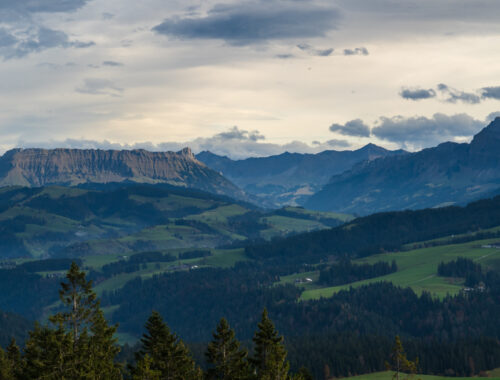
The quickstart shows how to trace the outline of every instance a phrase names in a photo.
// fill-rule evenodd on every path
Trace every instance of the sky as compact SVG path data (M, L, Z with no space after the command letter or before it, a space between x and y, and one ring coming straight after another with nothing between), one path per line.
M188 145L196 152L208 150L235 158L272 155L284 152L317 152L327 149L358 149L369 142L392 149L420 150L446 141L467 142L500 112L500 24L497 19L500 9L499 0L274 0L204 1L184 0L0 0L0 153L15 147L67 147L78 148L176 150Z

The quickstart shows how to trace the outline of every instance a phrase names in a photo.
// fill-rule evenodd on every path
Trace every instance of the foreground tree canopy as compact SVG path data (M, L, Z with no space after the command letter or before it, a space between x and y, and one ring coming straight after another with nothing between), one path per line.
M185 344L167 325L158 312L153 311L146 324L139 351L135 353L135 362L126 368L117 362L117 356L120 351L115 334L118 327L108 325L96 295L92 288L92 282L87 280L84 272L73 261L59 292L60 311L50 317L48 324L42 325L37 323L31 332L22 353L14 340L5 350L0 348L0 380L11 380L45 379L54 380L117 380L121 379L146 380L230 380L298 380L310 378L309 371L302 369L295 375L290 374L286 351L283 344L283 337L279 336L265 309L254 337L255 355L249 359L247 351L241 348L234 332L223 317L219 323L206 351L208 369L205 373L199 368Z

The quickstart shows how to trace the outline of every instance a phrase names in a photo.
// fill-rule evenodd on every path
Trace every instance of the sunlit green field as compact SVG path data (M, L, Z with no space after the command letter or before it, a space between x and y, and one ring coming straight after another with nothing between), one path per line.
M484 248L480 246L499 241L494 239L492 240L475 241L461 244L432 247L394 253L380 254L358 260L354 262L372 264L378 261L385 261L390 262L394 259L399 267L397 272L384 276L335 287L317 288L317 285L308 286L302 295L302 300L315 299L322 297L328 297L341 290L381 281L389 281L396 285L404 287L410 287L417 293L427 291L440 299L448 294L457 294L463 286L462 282L452 279L437 276L437 268L440 262L447 262L460 257L470 258L480 263L485 267L497 270L500 269L500 249L490 248Z

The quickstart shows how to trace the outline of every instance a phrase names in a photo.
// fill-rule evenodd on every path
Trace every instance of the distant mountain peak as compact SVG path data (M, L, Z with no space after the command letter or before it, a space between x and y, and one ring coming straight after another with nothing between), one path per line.
M480 150L491 150L490 154L491 153L498 153L495 155L499 155L500 151L500 117L497 117L486 127L477 134L474 137L471 143L471 149L475 151Z
M496 118L476 135L470 144L465 143L447 142L407 155L391 157L356 166L355 169L333 177L331 181L309 199L305 207L320 210L363 214L400 209L413 209L467 202L498 190L500 181L500 118Z

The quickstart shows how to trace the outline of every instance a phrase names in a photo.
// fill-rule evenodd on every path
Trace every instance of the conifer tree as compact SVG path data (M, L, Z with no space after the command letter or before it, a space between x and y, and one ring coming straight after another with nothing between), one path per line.
M249 364L247 360L248 351L240 349L240 344L235 337L234 330L231 329L226 319L222 317L213 335L213 339L209 344L206 353L207 362L210 366L205 377L210 380L233 380L248 379L251 373Z
M152 369L152 365L153 361L151 357L147 354L143 357L137 362L132 379L135 380L160 380L161 372L157 370Z
M114 337L116 326L108 326L99 305L96 294L92 291L92 282L86 280L84 272L80 270L77 264L73 263L66 276L66 282L61 283L60 299L65 310L49 318L51 325L45 326L36 325L34 331L30 332L30 337L26 345L25 352L23 377L30 379L65 379L114 380L121 379L120 368L114 363L114 359L119 350Z
M287 353L283 343L283 339L275 329L274 325L268 316L268 312L264 308L261 321L258 325L258 329L254 336L253 340L255 345L255 354L251 361L255 368L255 372L259 380L284 380L289 379L289 364L287 360Z
M154 371L159 371L161 380L197 380L201 378L201 372L190 355L189 351L184 344L175 334L171 333L169 328L164 322L159 312L153 311L145 326L147 331L141 339L142 344L142 348L136 356L136 362L144 366L144 359L147 354L152 359L149 368ZM138 366L132 369L133 376L137 376L138 372Z
M13 375L16 379L20 377L23 364L20 350L14 338L12 338L9 344L6 348L6 352L7 358L11 364L13 369Z
M16 378L14 373L14 369L12 361L9 358L7 352L5 352L0 346L0 379L3 380L15 380Z
M68 335L60 325L56 328L50 328L47 326L42 326L37 323L33 331L29 333L29 337L24 350L24 354L23 379L69 379L71 375L70 366L72 359L72 345Z
M408 360L399 336L396 336L395 339L394 344L391 355L391 363L386 362L386 369L394 371L393 379L400 380L401 373L412 375L417 372L418 362L418 357L414 362L409 360Z

